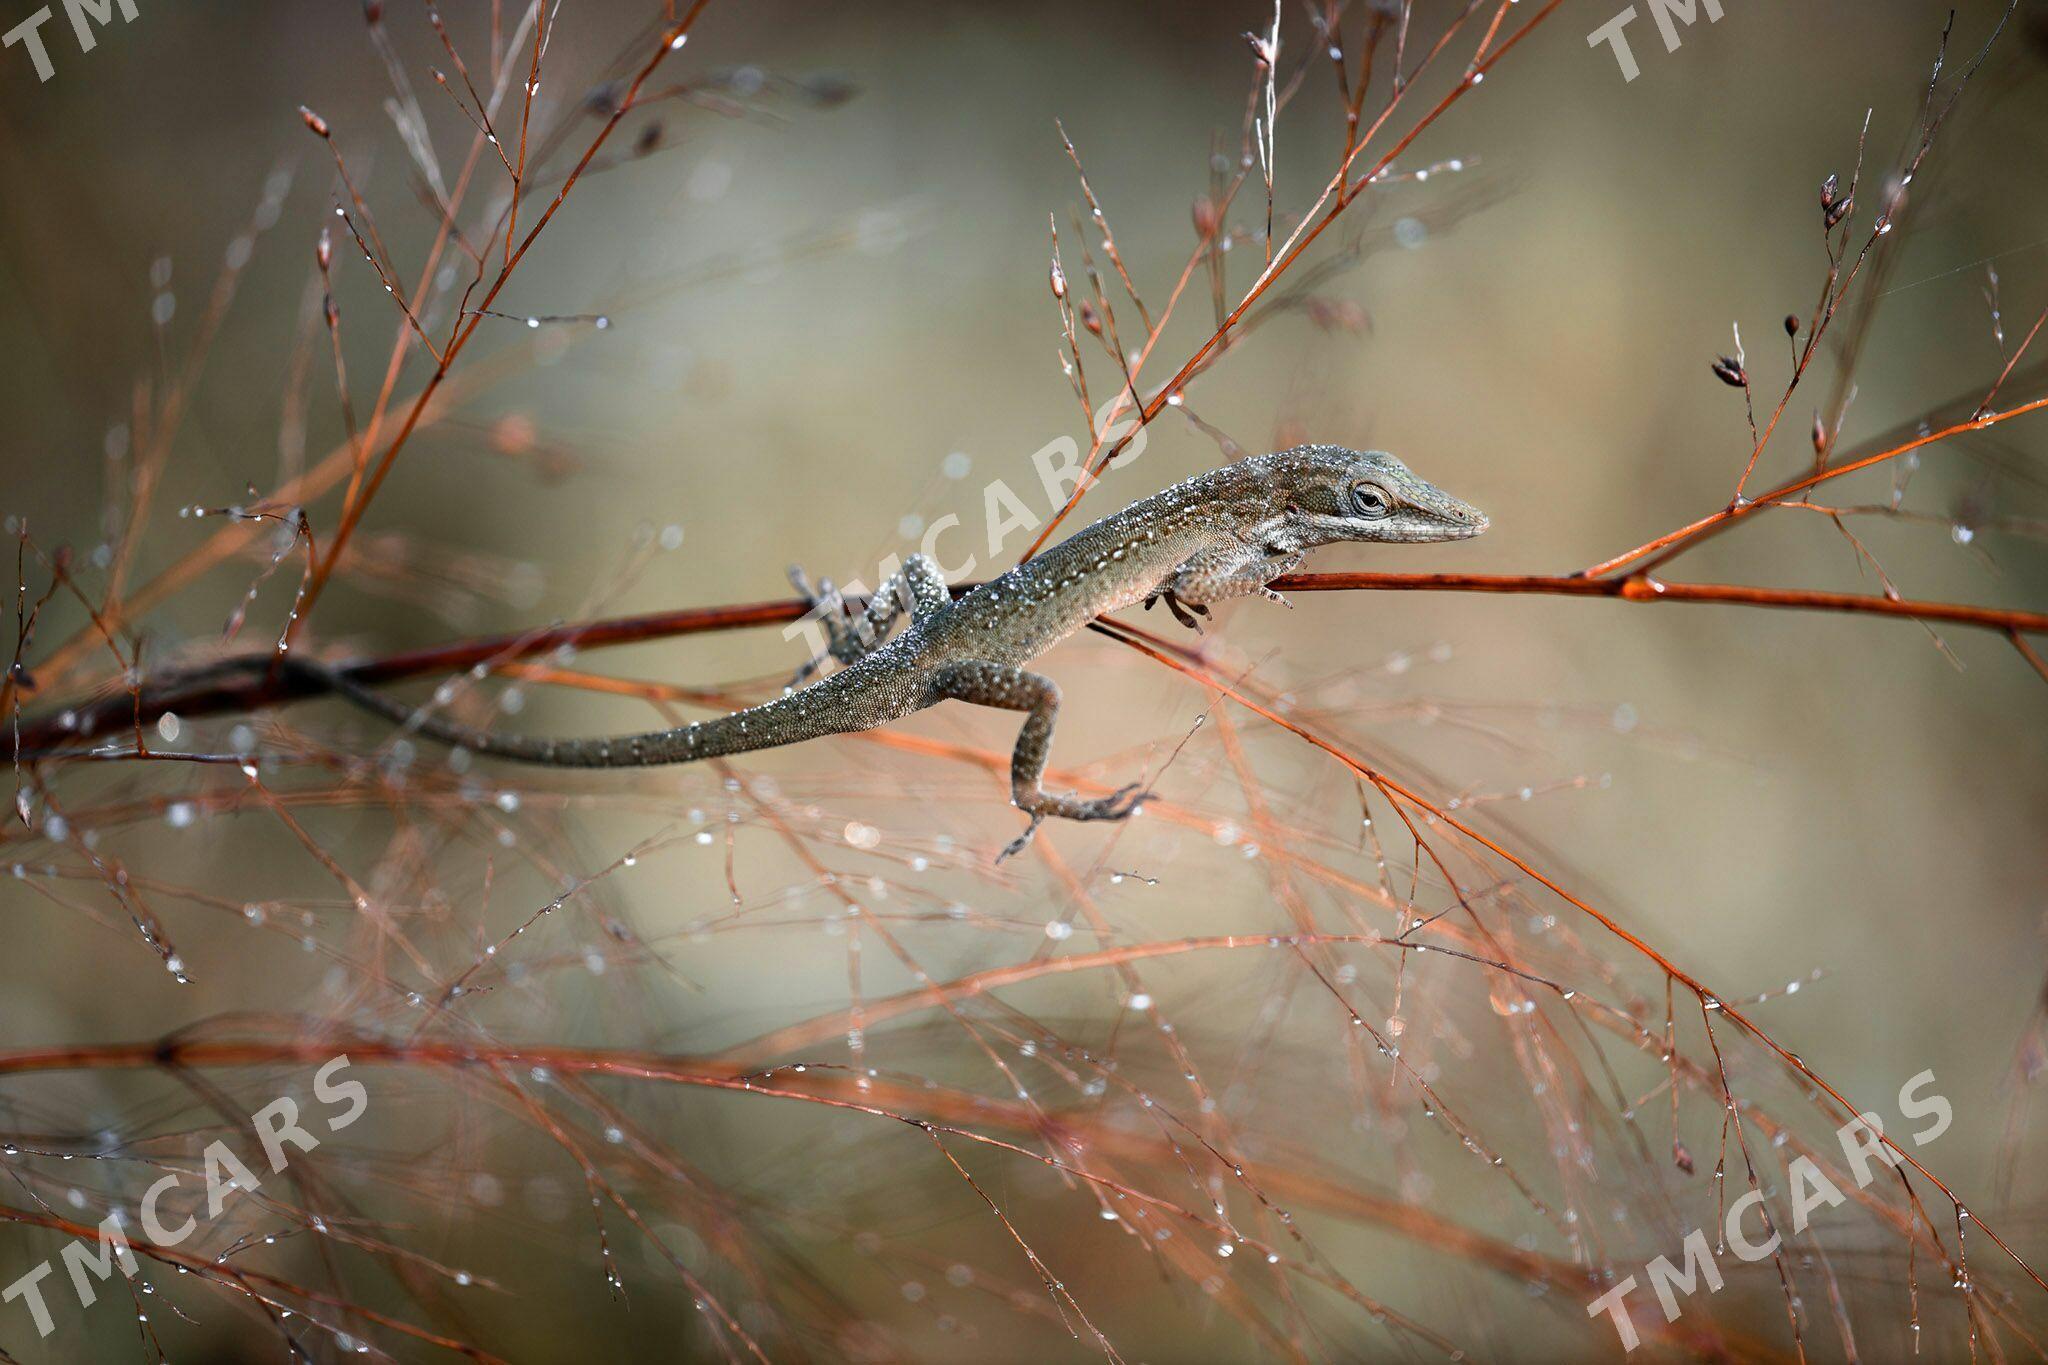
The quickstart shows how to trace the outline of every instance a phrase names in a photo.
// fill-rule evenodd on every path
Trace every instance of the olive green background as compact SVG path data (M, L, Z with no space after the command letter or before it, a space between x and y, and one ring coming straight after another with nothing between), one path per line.
M492 389L404 455L365 527L476 555L505 593L445 610L338 583L315 615L320 640L382 650L580 615L777 597L787 563L868 580L909 516L981 524L981 488L1000 476L1039 507L1030 453L1078 427L1046 280L1047 226L1079 199L1053 120L1076 139L1124 254L1155 307L1187 254L1214 130L1234 149L1256 5L834 5L713 3L675 70L739 66L850 82L856 97L828 109L771 89L754 118L669 107L666 151L580 186L504 296L511 313L607 313L611 324ZM1290 611L1237 605L1223 634L1276 687L1350 674L1386 743L1441 775L1440 796L1591 780L1511 811L1519 844L1732 998L1825 969L1818 987L1758 1008L1777 1036L1850 1093L1884 1100L1931 1067L1959 1118L1926 1158L1962 1192L1988 1193L2011 1094L2013 1048L2040 1001L2048 741L2041 682L2000 638L1896 622L1699 607L1443 595L1303 595ZM1251 449L1292 434L1388 449L1491 514L1494 530L1468 546L1325 552L1314 567L1550 572L1577 568L1724 504L1748 450L1739 397L1707 373L1739 322L1761 393L1776 394L1787 365L1781 317L1810 310L1823 274L1816 187L1851 167L1867 109L1872 167L1888 167L1909 135L1946 6L1899 1L1738 4L1666 53L1643 16L1633 84L1586 37L1612 10L1573 1L1421 139L1402 167L1460 158L1468 167L1358 204L1371 254L1320 291L1370 318L1356 334L1289 314L1260 327L1191 390L1192 408ZM139 4L140 16L80 54L59 16L46 28L57 76L38 84L18 50L0 58L0 511L26 517L41 544L98 542L104 433L185 354L218 262L279 163L298 172L279 224L262 238L188 411L138 570L163 566L211 528L175 517L275 480L280 397L332 176L296 105L329 120L399 260L417 263L430 227L381 104L390 89L353 4ZM2027 2L1944 136L1861 364L1846 442L1989 383L2003 363L1985 300L1987 259L1999 276L2007 353L2048 300L2046 15ZM221 1011L321 1010L326 963L195 916L180 935L198 981L180 990L135 941L0 882L0 1046L151 1037ZM556 1189L447 1236L438 1248L488 1246L512 1292L467 1324L484 1344L517 1360L697 1358L710 1349L682 1290L611 1220L633 1300L607 1297L574 1168L533 1145L480 1137L467 1162ZM1004 1243L921 1140L813 1115L693 1104L647 1113L713 1178L805 1204L825 1227L859 1228L999 1265ZM666 944L674 975L559 982L496 1023L525 1037L699 1051L845 1004L844 950L792 933ZM1182 1286L1102 1252L1086 1197L1039 1190L1031 1238L1131 1361L1256 1359L1261 1344ZM1572 1359L1579 1316L1410 1259L1397 1240L1330 1231L1328 1244L1360 1286L1504 1359ZM914 1306L859 1254L820 1250L818 1276L924 1358L1081 1359L1093 1348L996 1297ZM2048 558L2023 535L1871 520L1855 526L1909 596L2040 607ZM1203 699L1100 643L1079 642L1046 661L1070 698L1057 757L1074 764L1188 728ZM129 863L224 896L332 897L278 831L223 819L124 835ZM2040 517L2043 417L1926 451L1908 505L1938 515ZM899 757L819 775L788 754L755 765L844 811L902 834L921 818L896 786L974 805L970 826L991 849L1011 828L994 788ZM1817 515L1764 516L1683 561L1684 578L1874 590L1847 543ZM1171 883L1115 912L1146 935L1266 931L1282 923L1256 874ZM800 648L767 631L584 657L586 666L700 685L792 668ZM1151 977L1198 1052L1248 1029L1269 981L1214 964ZM1339 125L1320 66L1279 127L1280 208L1304 205L1329 172ZM715 850L617 890L644 933L674 933L727 899ZM17 1307L0 1314L0 1345L29 1361L119 1357L135 1348L121 1308L65 1305L52 1341L35 1344ZM635 31L645 6L564 6L547 94L564 101ZM349 367L363 409L394 330L389 308L345 237L335 247ZM1093 505L1107 507L1215 463L1217 446L1170 412ZM1343 1112L1268 1097L1245 1118L1393 1187ZM160 653L216 633L254 570L215 573L145 622ZM444 63L417 12L395 3L389 23L451 166L465 129L423 68ZM961 1042L930 1023L867 1058L987 1086ZM1444 1210L1512 1238L1528 1214L1453 1162L1437 1174ZM374 1118L401 1150L457 1100L420 1077L381 1089ZM173 1357L274 1359L276 1340L213 1304ZM1261 740L1254 758L1274 786L1348 808L1349 792L1299 746ZM644 705L545 698L509 724L583 730L650 723ZM560 480L491 453L495 423L523 420L578 467ZM1801 468L1812 405L1836 374L1828 358L1792 405L1763 475ZM87 1084L43 1093L84 1124L143 1122L146 1103ZM1337 1030L1305 1025L1267 1063L1313 1096ZM1331 1308L1325 1354L1381 1358L1392 1339ZM313 354L311 455L342 436L324 351ZM674 524L684 537L620 592L606 592L638 535ZM1483 706L1500 743L1419 722L1415 702ZM1734 1322L1787 1347L1774 1283L1757 1279ZM719 797L710 774L661 775L635 786L680 808ZM918 732L1006 747L1007 719L946 715ZM1904 1282L1889 1262L1869 1272L1889 1312L1876 1353L1903 1339ZM2007 1231L2040 1256L2039 1181L2023 1175ZM1201 281L1160 351L1173 364L1207 334ZM589 868L627 846L595 811L570 821ZM325 832L364 868L383 840L368 811ZM939 957L957 972L1030 953L1028 934ZM1951 69L1976 51L1997 7L1963 0ZM0 1278L52 1253L54 1242L0 1230ZM168 257L177 310L161 339L149 319L154 261ZM1060 914L1059 886L1036 872L1001 903ZM378 734L336 711L294 717L331 734ZM931 1326L940 1310L980 1326L972 1347ZM274 587L249 629L263 640L283 607ZM1432 223L1412 246L1393 240L1404 217ZM1481 1063L1457 1092L1484 1108ZM1813 1305L1816 1351L1839 1350ZM1848 500L1882 501L1881 473Z

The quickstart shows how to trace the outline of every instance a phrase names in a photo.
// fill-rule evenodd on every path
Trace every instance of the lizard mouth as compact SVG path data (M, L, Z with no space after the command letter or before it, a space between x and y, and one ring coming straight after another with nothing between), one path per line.
M1490 529L1490 519L1481 511L1467 504L1452 501L1443 506L1430 509L1438 522L1439 537L1446 540L1461 540L1475 537Z

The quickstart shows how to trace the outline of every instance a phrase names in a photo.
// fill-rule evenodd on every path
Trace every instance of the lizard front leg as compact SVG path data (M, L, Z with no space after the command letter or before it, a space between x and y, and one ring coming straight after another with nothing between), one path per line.
M1301 551L1287 551L1255 543L1235 542L1201 552L1178 565L1146 601L1147 608L1155 601L1164 601L1179 621L1193 629L1200 628L1188 613L1206 616L1208 604L1257 593L1285 605L1285 599L1267 585L1302 564L1306 554Z
M1048 816L1079 821L1124 820L1150 795L1137 784L1129 784L1107 797L1092 799L1046 793L1040 786L1060 702L1060 691L1052 679L1015 667L984 661L969 661L945 665L935 677L936 690L943 697L1027 714L1012 755L1011 778L1013 804L1030 816L1028 828L997 857L999 862L1024 849L1040 824Z

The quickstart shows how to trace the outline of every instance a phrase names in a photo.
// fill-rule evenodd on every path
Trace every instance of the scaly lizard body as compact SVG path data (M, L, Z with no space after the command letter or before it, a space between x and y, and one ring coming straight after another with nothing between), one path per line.
M1023 666L1103 613L1163 600L1186 625L1211 602L1252 594L1279 597L1267 586L1318 546L1341 541L1416 543L1468 538L1488 528L1482 513L1412 474L1393 456L1329 446L1307 446L1243 460L1181 482L1104 519L953 602L935 563L924 554L913 557L873 595L861 619L847 619L828 588L821 598L834 656L847 666L818 682L722 718L643 734L564 740L502 735L434 718L334 673L326 679L351 700L431 737L486 755L561 767L638 767L693 761L871 729L951 699L1026 713L1011 767L1012 797L1032 823L1004 855L1021 848L1042 819L1120 820L1146 797L1133 786L1094 800L1044 792L1040 783L1061 698L1056 684ZM907 605L910 622L900 635L886 638Z

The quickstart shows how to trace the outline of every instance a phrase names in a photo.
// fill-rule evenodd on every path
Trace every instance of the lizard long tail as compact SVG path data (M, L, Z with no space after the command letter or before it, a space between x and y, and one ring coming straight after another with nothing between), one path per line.
M299 659L294 666L307 671L355 705L396 722L409 731L480 754L534 764L565 767L642 767L690 762L874 728L930 704L912 690L879 677L857 664L809 687L723 717L666 730L592 738L562 739L502 734L455 723L385 695L327 665Z

